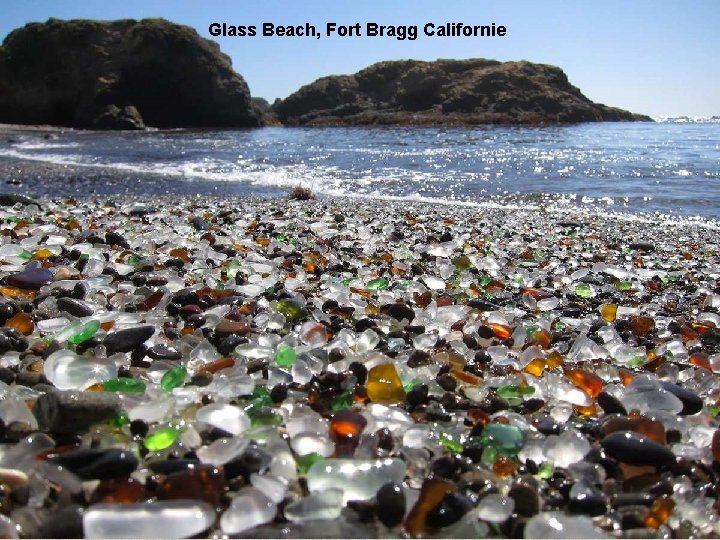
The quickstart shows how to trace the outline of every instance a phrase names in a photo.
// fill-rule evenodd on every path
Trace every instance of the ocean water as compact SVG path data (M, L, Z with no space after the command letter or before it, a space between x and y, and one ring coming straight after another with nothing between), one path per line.
M603 123L540 127L477 126L473 127L265 128L250 130L184 130L116 133L79 131L0 134L0 161L23 160L73 166L67 175L31 176L10 189L33 195L69 195L77 193L151 195L157 193L279 196L298 184L311 188L315 193L340 196L392 198L475 204L532 204L591 205L616 211L644 212L720 218L720 122L678 119L649 123Z

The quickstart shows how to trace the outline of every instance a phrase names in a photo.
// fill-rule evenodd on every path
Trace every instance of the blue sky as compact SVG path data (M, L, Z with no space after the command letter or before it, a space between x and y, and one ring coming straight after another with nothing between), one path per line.
M323 75L351 73L380 60L408 58L422 59L483 57L501 60L526 60L558 65L565 70L571 82L596 101L651 115L720 115L720 0L607 0L599 2L562 0L354 0L261 0L125 0L118 2L90 2L86 0L0 0L0 37L28 22L57 18L96 18L100 19L161 17L192 26L204 37L215 39L247 81L253 95L272 99L284 96ZM212 22L261 26L264 21L279 24L313 23L323 32L327 21L341 24L368 23L415 25L451 22L506 25L507 36L499 38L432 38L421 35L414 41L367 37L353 38L324 37L320 39L264 37L212 38L207 29Z

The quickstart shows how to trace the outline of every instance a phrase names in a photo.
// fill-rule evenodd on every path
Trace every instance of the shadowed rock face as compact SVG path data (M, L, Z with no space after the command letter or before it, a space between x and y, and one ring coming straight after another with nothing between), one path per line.
M352 75L325 77L305 86L271 108L282 122L301 125L404 124L443 124L530 123L636 120L650 120L650 118L592 102L570 83L562 70L554 66L525 62L501 62L482 59L440 60L429 62L409 60L380 62Z
M249 90L243 78L233 71L229 57L223 54L216 43L202 38L190 27L173 24L161 19L103 21L50 19L45 23L31 23L10 33L0 49L0 122L28 124L44 124L107 129L133 129L146 125L163 128L180 127L241 127L258 125L258 112L251 104Z

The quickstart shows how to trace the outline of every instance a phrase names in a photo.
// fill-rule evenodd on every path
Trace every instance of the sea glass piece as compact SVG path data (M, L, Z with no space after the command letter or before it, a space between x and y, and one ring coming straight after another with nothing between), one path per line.
M215 510L207 503L191 500L174 500L125 504L101 504L93 505L86 510L82 519L85 538L189 538L207 530L215 521Z
M367 382L367 395L374 403L389 404L399 403L405 400L405 392L401 381L394 365L389 363L376 366L369 370Z
M329 459L318 461L311 466L307 473L308 488L310 492L322 491L328 489L335 488L343 490L343 502L346 503L350 500L366 500L372 498L380 487L387 482L401 482L405 475L405 462L396 458L373 460Z

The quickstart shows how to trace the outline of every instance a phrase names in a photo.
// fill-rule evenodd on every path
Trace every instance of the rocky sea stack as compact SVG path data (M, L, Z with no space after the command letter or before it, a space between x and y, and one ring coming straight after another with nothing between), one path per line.
M302 125L437 124L533 124L564 122L652 120L646 116L592 102L570 83L565 73L558 67L524 61L505 62L483 59L439 60L432 62L411 60L391 61L376 63L355 74L324 77L303 87L272 108L282 123Z
M0 122L24 124L44 124L103 129L136 129L148 126L163 128L186 127L244 127L259 125L259 114L252 104L247 83L232 68L230 58L221 52L217 43L200 37L194 29L157 19L102 21L49 19L46 23L31 23L10 33L0 48Z

